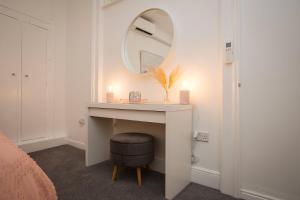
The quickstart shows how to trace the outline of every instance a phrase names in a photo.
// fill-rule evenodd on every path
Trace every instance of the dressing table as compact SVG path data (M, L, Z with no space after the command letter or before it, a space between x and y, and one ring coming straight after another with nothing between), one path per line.
M106 103L99 103L90 105L88 109L89 113L88 124L88 133L86 155L86 165L90 166L110 159L110 138L112 135L130 128L132 132L142 127L139 132L150 134L154 137L155 154L155 158L150 169L165 173L165 199L172 199L184 188L189 184L191 173L191 153L192 131L192 105L166 104L154 104L146 103L132 104L114 103L114 93L115 87L111 81L108 73L107 76L103 83L102 89L108 86L106 98ZM168 91L178 79L180 70L177 68L171 72L170 76L166 76L166 72L162 69L162 65L170 53L174 38L174 30L172 20L168 13L161 9L155 8L151 8L141 13L131 21L129 25L121 47L122 57L125 66L133 75L138 76L156 72L156 75L151 76L162 85L166 92L165 101L168 102ZM137 93L140 99L142 91L135 91L131 94ZM136 89L134 87L126 89ZM188 103L187 100L182 103Z
M86 156L86 165L90 166L110 159L109 140L114 131L113 122L116 119L164 124L165 128L165 171L165 199L172 199L183 189L190 183L191 161L191 152L192 130L192 105L161 104L130 104L98 103L89 106L88 132Z

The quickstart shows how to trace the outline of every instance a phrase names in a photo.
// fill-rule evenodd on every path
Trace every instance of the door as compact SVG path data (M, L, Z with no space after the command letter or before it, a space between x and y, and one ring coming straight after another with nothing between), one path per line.
M242 198L245 199L252 194L269 197L267 199L277 199L300 200L300 158L299 154L300 150L300 77L300 0L283 1L279 0L250 0L252 1L242 0L241 5L241 49L240 78L242 85L240 91L240 127L241 149L241 178Z
M46 136L46 83L47 49L47 30L34 25L28 24L23 24L22 35L22 112L21 135L21 141L25 141L35 139L42 138Z
M15 19L2 14L0 14L0 128L13 142L18 142L19 126L20 119L18 109L19 111L19 85L21 66L21 28L19 22Z

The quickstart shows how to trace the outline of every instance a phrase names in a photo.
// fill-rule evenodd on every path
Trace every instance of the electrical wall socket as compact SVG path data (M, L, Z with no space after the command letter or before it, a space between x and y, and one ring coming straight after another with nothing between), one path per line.
M197 141L204 142L209 142L209 133L207 132L198 132L196 139Z

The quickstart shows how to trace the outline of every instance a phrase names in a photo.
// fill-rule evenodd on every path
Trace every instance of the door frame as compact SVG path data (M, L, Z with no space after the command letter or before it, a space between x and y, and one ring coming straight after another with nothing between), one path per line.
M240 55L240 0L222 0L220 6L221 16L221 42L220 46L222 56L224 59L225 51L225 42L232 41L234 54L234 60L232 64L226 64L222 63L223 71L223 86L222 91L223 95L222 102L222 124L220 140L220 170L221 174L220 179L220 190L224 193L239 198L240 196L241 185L240 181L241 173L241 159L240 136L240 94L239 89L241 85L239 81Z

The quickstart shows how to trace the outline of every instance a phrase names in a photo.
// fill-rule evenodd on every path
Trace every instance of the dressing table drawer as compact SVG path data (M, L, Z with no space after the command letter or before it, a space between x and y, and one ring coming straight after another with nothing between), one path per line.
M89 108L89 115L92 117L99 117L116 119L120 119L136 121L148 122L164 124L166 123L166 116L165 112L160 111L136 110L131 110L115 109Z

